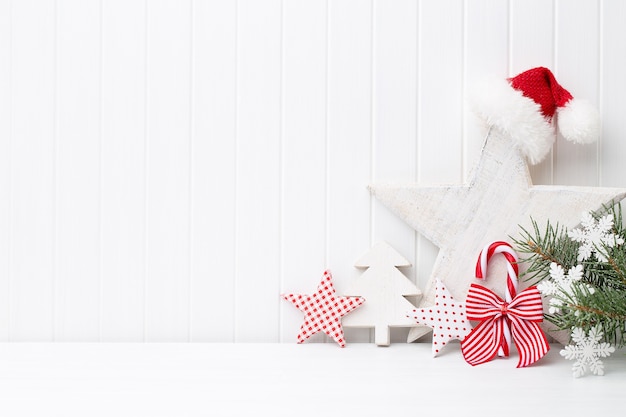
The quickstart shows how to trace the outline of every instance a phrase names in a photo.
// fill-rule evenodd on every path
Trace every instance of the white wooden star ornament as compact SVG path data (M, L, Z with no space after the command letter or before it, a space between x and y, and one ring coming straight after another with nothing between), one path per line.
M371 193L393 212L440 249L419 307L433 305L436 291L436 278L440 279L457 301L464 302L470 285L474 279L474 270L476 258L487 242L519 237L521 227L531 229L533 219L540 225L545 224L548 219L570 229L579 224L581 212L597 210L620 201L626 197L626 189L614 188L533 185L525 159L508 137L495 130L491 130L484 143L479 160L465 185L420 186L416 184L374 184L369 187ZM419 326L411 329L407 341L411 342L431 331L429 327ZM504 280L491 279L485 282L495 293L504 293ZM488 275L503 276L505 263L494 262Z
M435 303L431 306L418 309L413 309L407 312L407 316L414 320L417 324L425 325L433 329L432 344L432 351L433 357L436 357L447 344L452 340L457 340L462 341L471 331L472 327L465 314L465 304L456 302L454 298L442 283L437 278L435 292Z

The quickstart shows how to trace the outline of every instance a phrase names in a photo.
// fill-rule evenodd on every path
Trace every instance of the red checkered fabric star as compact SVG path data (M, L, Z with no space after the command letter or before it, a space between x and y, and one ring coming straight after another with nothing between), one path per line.
M304 313L304 322L297 337L298 343L302 343L312 335L319 332L323 332L335 340L341 347L345 347L345 342L341 320L342 317L358 307L365 301L363 297L351 297L337 296L332 282L332 276L329 270L325 271L322 279L315 293L311 295L295 294L282 294L281 297L290 302Z

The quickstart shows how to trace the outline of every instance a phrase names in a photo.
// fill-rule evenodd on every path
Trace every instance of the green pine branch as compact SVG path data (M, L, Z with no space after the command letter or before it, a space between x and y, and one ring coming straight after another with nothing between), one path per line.
M517 239L513 238L514 243L517 247L518 252L527 256L520 259L520 263L528 263L529 265L523 275L524 279L530 281L533 285L549 277L550 265L553 261L567 270L577 264L578 244L567 237L566 231L557 224L553 226L548 220L545 229L542 233L537 223L534 219L530 219L534 230L528 231L521 226L521 238Z
M578 260L578 251L580 244L570 239L566 229L556 224L547 223L544 229L540 228L535 220L531 218L532 230L521 229L520 238L512 238L520 257L520 263L527 263L527 270L519 277L534 284L550 278L550 266L554 261L566 271L577 265L583 265L584 272L581 283L586 285L576 285L572 294L561 293L558 297L561 307L559 312L545 315L546 320L552 323L560 330L570 330L575 327L580 327L587 331L597 323L602 327L606 341L620 347L626 345L626 244L611 247L604 245L594 248L605 254L608 260L601 263L595 255L582 262ZM613 233L626 239L626 229L624 225L620 206L616 205L592 214L596 220L605 214L612 214L614 219Z

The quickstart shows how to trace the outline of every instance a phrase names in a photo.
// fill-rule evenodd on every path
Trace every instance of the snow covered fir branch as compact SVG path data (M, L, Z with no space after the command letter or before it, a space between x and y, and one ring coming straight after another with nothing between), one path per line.
M580 227L568 231L558 224L547 223L543 229L532 219L532 230L522 229L520 238L513 240L521 256L520 262L528 264L526 271L519 277L535 285L548 300L548 311L545 315L546 320L552 323L560 330L571 331L571 340L578 345L585 340L583 334L588 333L599 356L608 356L612 351L609 345L623 347L626 343L626 247L625 242L626 234L620 205L614 205L593 213L582 213ZM594 373L602 374L602 364L589 362L589 366ZM580 375L582 371L574 369L574 373ZM565 357L572 356L568 346L568 353Z

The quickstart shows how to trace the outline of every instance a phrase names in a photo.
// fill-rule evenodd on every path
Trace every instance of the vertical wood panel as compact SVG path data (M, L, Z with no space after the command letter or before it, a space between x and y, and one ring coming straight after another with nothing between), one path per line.
M190 54L190 1L182 3L171 0L148 2L147 95L148 99L147 118L147 186L146 333L146 341L186 341L189 337L189 277L190 151Z
M418 181L424 185L453 184L461 184L463 179L462 163L463 117L463 10L456 1L426 2L421 3L419 27L419 50L418 123L419 142L418 153Z
M623 29L626 18L626 3L619 0L604 0L602 4L602 38L601 81L600 89L601 99L602 136L600 146L600 172L599 185L606 186L623 187L625 183L624 178L624 161L626 157L626 127L624 123L623 97L626 90L626 80L624 76L626 72L626 36L618 35Z
M302 316L279 298L280 291L312 291L325 266L332 270L339 294L360 272L352 264L377 240L386 240L416 263L409 273L423 289L438 250L369 197L368 182L415 180L423 184L460 183L477 160L484 137L483 129L463 104L468 84L486 75L505 77L538 65L551 66L565 89L602 107L603 136L599 145L572 145L559 138L551 159L532 169L534 183L623 186L624 131L621 112L626 45L623 40L624 5L618 0L443 1L381 0L242 0L238 1L0 0L0 341L104 340L131 341L293 342ZM348 342L370 341L370 331L347 330Z
M509 76L514 76L525 70L540 66L548 67L554 71L554 0L511 0L510 17L511 15L510 64ZM553 156L552 151L542 162L536 165L529 167L531 176L534 184L552 184L552 160ZM541 13L536 12L541 9Z
M238 7L238 40L237 153L237 209L236 254L237 258L235 282L236 299L235 308L235 341L275 342L279 337L279 303L280 192L281 36L281 4L279 0L260 2L252 0L241 0Z
M193 3L194 16L193 27L193 89L192 196L192 312L192 341L234 341L234 307L236 294L233 287L235 256L235 123L237 2L197 1Z
M373 92L373 136L372 177L374 182L393 181L413 181L416 176L416 151L417 49L417 2L409 0L374 1ZM373 241L386 240L397 250L409 257L415 250L415 234L395 215L376 201L373 208Z
M570 0L566 1L556 0L556 64L556 77L559 83L575 97L587 99L596 107L599 103L599 9L597 1L583 0ZM554 146L556 150L554 161L554 183L561 184L587 185L594 186L598 184L598 158L597 144L580 145L570 143L559 136Z
M521 72L534 67L543 66L554 69L554 0L510 0L510 23L510 44L511 48L510 55L510 67L509 76L514 76Z
M100 129L100 0L60 0L57 4L58 9L57 72L58 85L57 130L58 134L56 142L57 174L56 224L57 229L55 315L56 341L95 341L99 339L100 281Z
M465 87L467 90L467 84L488 76L504 78L508 76L509 45L508 2L504 1L496 2L492 0L474 0L464 2L465 11L464 38L465 45L464 56ZM485 132L482 125L467 109L464 127L464 175L466 176L476 163L485 138Z
M56 13L53 1L21 1L12 3L12 88L13 122L11 175L13 195L12 218L12 253L10 325L10 339L22 341L51 341L54 337L54 247L55 235L54 222L55 180L54 166L55 140L55 26Z
M10 294L11 256L11 156L12 128L12 89L11 82L12 78L11 63L12 32L11 19L11 1L3 0L0 4L0 307L0 342L5 342L9 340L9 318Z
M372 1L334 0L329 3L328 144L328 247L328 264L333 273L338 293L342 293L348 282L360 273L353 266L357 258L368 250L371 244L371 199L366 187L371 182L372 88ZM369 341L369 334L357 329L347 329L345 338L349 341Z
M101 336L103 341L122 341L135 342L143 340L144 330L144 257L145 220L144 215L145 193L145 136L146 114L145 109L146 87L146 25L145 3L138 1L108 0L102 3L102 161L102 215L102 237Z
M283 46L282 89L283 93L282 134L281 234L282 238L281 255L281 291L307 293L314 290L325 268L326 230L326 73L327 11L326 2L315 0L298 0L283 2ZM281 301L281 341L294 342L302 320L302 313L287 303Z
M416 147L417 51L417 2L410 0L400 0L386 1L374 0L373 37L373 133L372 182L393 181L414 181L416 169ZM402 270L414 283L415 276L416 233L400 219L381 204L378 200L374 200L372 210L373 242L386 241L408 259L413 266ZM406 341L407 329L392 329L391 341Z
M421 185L463 184L463 112L464 108L463 91L463 37L464 23L463 8L455 1L432 2L420 2L419 41L418 129L417 178ZM418 275L418 286L424 291L430 278L431 272L438 250L432 243L420 236L419 240Z

